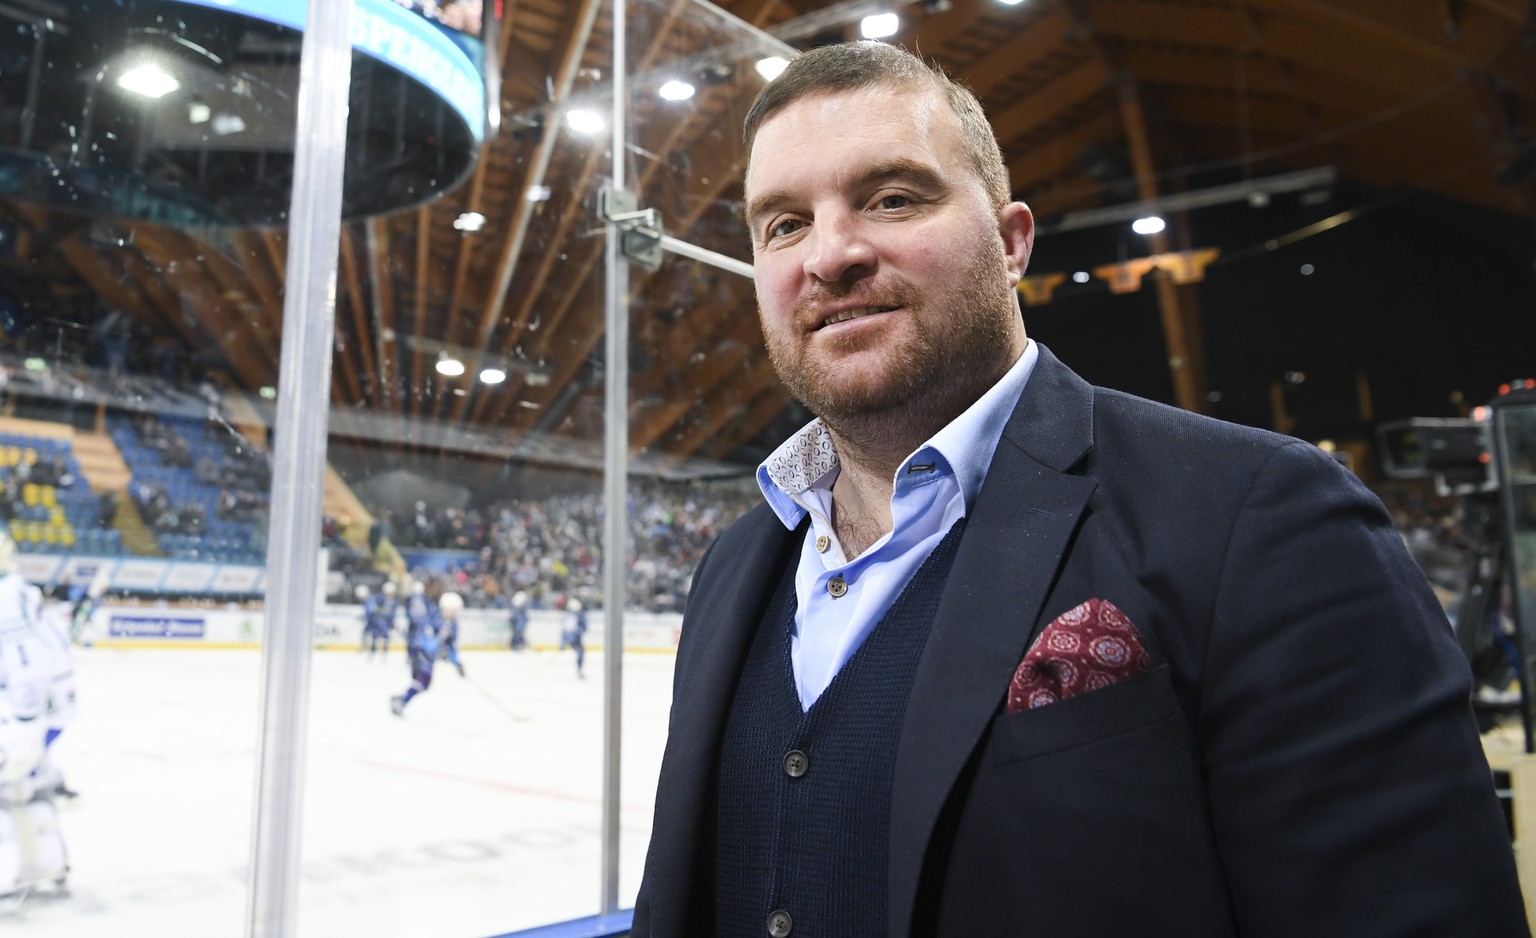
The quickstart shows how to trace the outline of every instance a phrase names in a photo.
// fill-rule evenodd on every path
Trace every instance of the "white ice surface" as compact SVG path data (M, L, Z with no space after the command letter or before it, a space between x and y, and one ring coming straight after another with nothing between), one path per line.
M571 652L465 652L466 679L439 662L432 687L396 718L387 704L409 681L404 655L397 647L383 661L341 651L315 653L306 757L299 926L300 938L478 938L600 912L600 810L602 752L602 654L588 655L585 680L577 680ZM98 937L211 938L244 936L256 765L260 655L258 651L77 648L79 717L54 746L67 782L80 796L60 805L71 865L67 897L0 904L0 934L44 938ZM620 904L632 905L650 829L655 785L665 731L673 657L638 653L624 659L624 739L621 805Z

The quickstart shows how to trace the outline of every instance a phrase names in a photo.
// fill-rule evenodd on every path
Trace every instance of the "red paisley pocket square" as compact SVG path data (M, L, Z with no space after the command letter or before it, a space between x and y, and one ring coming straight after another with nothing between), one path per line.
M1061 614L1046 627L1026 654L1014 674L1008 694L1008 712L1014 712L1041 707L1079 694L1113 685L1149 669L1149 658L1130 619L1110 601L1094 598Z

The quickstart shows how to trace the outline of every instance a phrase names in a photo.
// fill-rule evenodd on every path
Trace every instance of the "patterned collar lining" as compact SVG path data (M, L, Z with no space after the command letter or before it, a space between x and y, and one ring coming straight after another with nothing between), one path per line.
M763 464L770 482L787 496L796 497L810 488L840 464L830 432L818 417L784 442Z

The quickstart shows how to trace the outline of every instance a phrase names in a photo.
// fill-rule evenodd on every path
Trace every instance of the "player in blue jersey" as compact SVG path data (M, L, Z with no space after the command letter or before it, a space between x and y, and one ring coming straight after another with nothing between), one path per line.
M529 597L526 591L518 590L511 596L509 613L510 625L510 648L519 652L527 647L527 629L529 617Z
M360 586L359 591L363 597L363 608L364 624L362 649L368 652L370 660L377 654L387 655L388 644L399 610L399 604L396 598L396 587L392 581L387 581L383 584L381 594L374 596L367 595L365 586Z
M584 637L588 627L587 614L580 600L573 598L567 603L567 611L571 614L567 626L562 633L562 648L568 646L575 650L577 676L584 679L583 667L585 654Z
M459 617L463 608L463 601L460 595L454 592L446 592L438 599L438 610L439 616L438 629L439 645L437 656L439 660L446 659L456 668L460 676L465 676L465 670L458 653Z
M435 605L424 593L412 595L411 600L422 599L420 607L426 611L420 621L412 620L408 652L412 681L405 693L391 698L391 709L394 714L401 715L406 705L415 697L428 689L431 685L435 663L442 649L444 635L450 628L456 633L456 620L463 607L463 599L456 593L446 592ZM458 665L456 651L452 660L463 674L462 665Z
M409 590L409 594L404 602L404 609L407 622L406 640L408 649L412 646L418 633L427 625L435 625L437 614L436 607L430 597L426 595L424 584L418 580L411 580Z

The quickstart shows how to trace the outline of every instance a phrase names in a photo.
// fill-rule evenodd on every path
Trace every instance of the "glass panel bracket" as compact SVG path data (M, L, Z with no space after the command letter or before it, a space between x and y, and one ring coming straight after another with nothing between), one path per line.
M664 235L660 214L655 208L640 209L638 196L634 193L605 184L600 192L599 213L603 220L618 227L621 233L620 244L622 253L629 260L653 270L660 268Z

